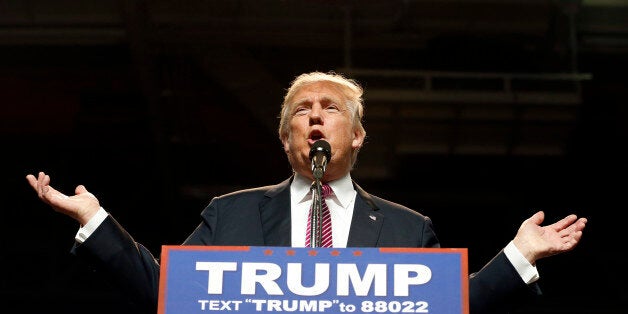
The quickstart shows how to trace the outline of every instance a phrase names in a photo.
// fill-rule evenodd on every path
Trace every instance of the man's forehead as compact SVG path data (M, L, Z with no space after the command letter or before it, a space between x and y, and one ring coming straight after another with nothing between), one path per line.
M295 104L314 103L318 102L322 103L327 102L336 102L334 103L340 102L340 98L332 95L321 93L322 94L317 94L297 95L292 103Z
M295 94L292 103L299 103L321 101L330 101L339 102L342 100L343 96L341 89L338 85L330 82L317 82L301 87Z

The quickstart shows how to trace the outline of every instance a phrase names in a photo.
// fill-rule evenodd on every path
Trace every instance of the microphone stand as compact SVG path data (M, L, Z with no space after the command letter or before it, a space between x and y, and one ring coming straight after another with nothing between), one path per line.
M327 162L331 157L331 147L329 143L323 140L319 140L314 143L310 151L310 158L312 162L312 173L315 180L310 188L314 190L312 202L310 230L310 247L321 247L322 243L322 187L321 180L325 171Z
M311 235L310 247L320 247L322 240L322 186L320 180L320 178L316 178L312 185L311 189L313 189L313 203L312 208L310 229L311 231L310 235Z

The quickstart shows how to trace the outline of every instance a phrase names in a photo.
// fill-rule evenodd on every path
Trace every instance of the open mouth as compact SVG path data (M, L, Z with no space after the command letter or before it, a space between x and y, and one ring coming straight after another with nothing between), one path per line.
M317 141L324 138L324 134L320 131L318 130L314 130L310 133L308 142L311 144L312 144Z

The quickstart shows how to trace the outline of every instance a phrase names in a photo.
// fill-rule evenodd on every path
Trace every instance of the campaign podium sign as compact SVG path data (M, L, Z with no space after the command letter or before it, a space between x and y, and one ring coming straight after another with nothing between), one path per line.
M162 245L158 314L187 314L221 312L244 313L276 313L280 312L313 313L404 313L469 314L467 249L457 248L310 248L235 246L178 246Z

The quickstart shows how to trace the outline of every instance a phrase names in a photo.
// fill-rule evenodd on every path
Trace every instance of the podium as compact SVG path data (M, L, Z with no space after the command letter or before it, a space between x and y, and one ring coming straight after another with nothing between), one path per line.
M161 255L160 286L158 306L158 314L187 314L221 312L245 313L404 313L469 314L467 248L313 248L234 246L177 246L163 245Z

